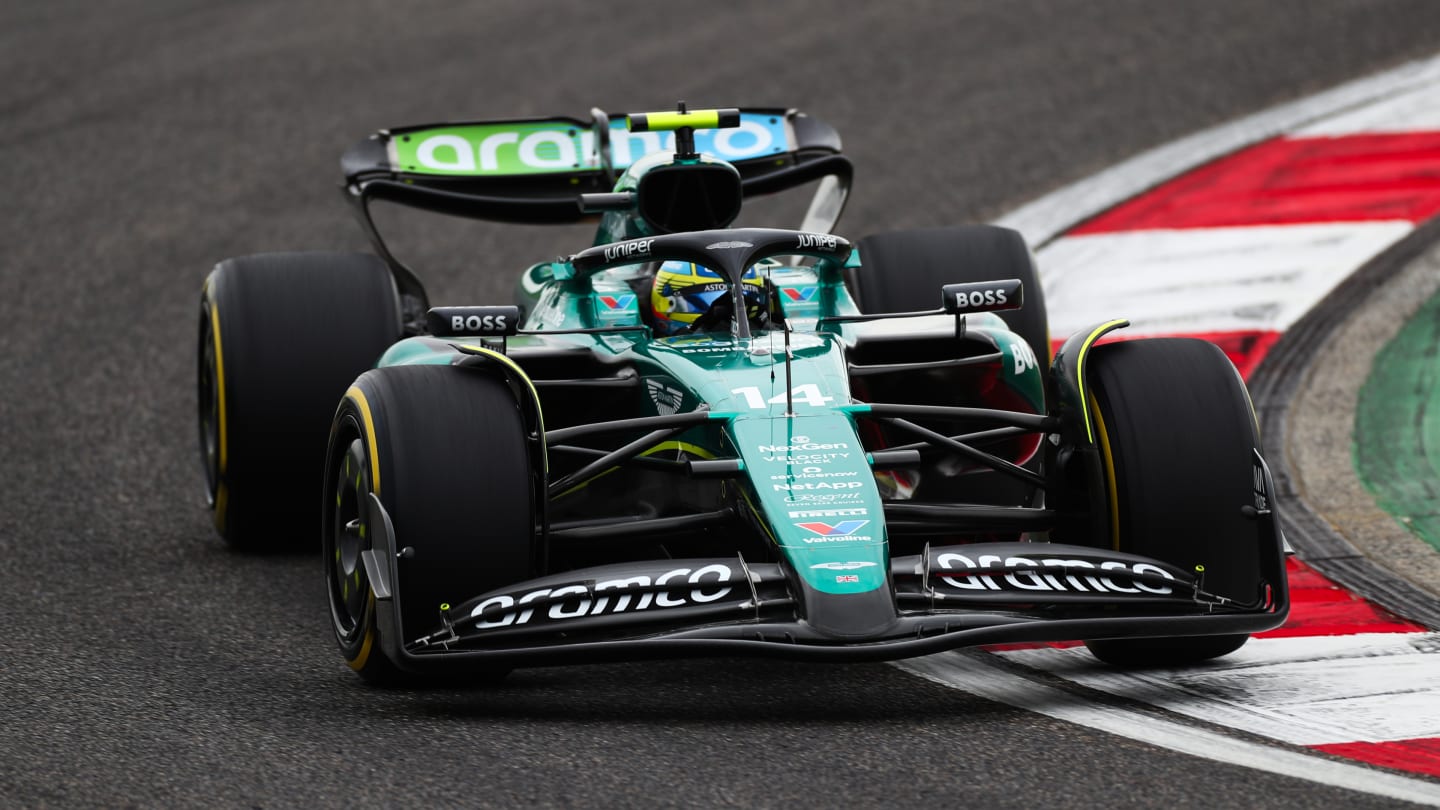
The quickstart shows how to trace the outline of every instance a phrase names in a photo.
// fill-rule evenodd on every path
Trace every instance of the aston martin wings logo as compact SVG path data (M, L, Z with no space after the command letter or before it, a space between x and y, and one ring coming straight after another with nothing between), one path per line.
M848 562L828 562L811 565L810 568L815 569L843 571L852 570L876 566L878 563L863 561L852 561Z
M646 385L648 393L659 415L673 415L678 411L684 396L682 392L672 388L657 379L646 379Z

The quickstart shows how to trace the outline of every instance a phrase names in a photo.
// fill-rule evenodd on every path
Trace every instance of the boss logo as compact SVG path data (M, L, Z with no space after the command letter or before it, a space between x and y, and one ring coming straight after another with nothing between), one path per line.
M471 307L440 307L431 309L427 314L427 324L432 335L444 337L453 336L505 336L517 334L520 319L519 308L512 306L475 306Z
M944 285L942 289L942 298L945 311L953 314L973 312L1019 309L1023 302L1022 285L1018 279L1000 281Z
M466 330L473 332L488 331L499 329L503 330L507 328L507 317L503 315L471 315L467 316L455 315L451 317L451 329L457 333Z

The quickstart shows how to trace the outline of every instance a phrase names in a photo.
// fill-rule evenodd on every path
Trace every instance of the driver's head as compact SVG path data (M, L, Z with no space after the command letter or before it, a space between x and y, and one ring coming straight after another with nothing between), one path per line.
M697 320L718 302L724 302L728 294L726 282L718 273L706 267L684 261L667 261L661 265L652 284L651 303L656 334L673 335L691 329ZM743 292L747 307L747 314L753 323L760 319L764 310L765 296L764 282L753 267L748 268L742 278Z

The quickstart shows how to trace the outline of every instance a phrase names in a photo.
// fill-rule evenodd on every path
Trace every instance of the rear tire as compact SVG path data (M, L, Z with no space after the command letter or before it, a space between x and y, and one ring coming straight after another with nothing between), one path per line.
M1042 374L1048 371L1051 354L1044 296L1028 246L1018 231L990 225L967 225L944 228L895 231L865 237L858 243L862 266L848 281L863 312L874 313L933 310L940 307L942 285L1016 278L1022 281L1024 302L1022 309L997 312L1010 329L1028 342L1039 360Z
M363 569L353 562L376 541L362 513L369 493L376 492L392 521L396 545L414 550L397 561L393 593L401 612L400 645L429 633L440 623L440 605L454 605L492 589L529 579L538 573L535 488L524 420L514 395L504 382L484 371L443 366L417 365L382 368L363 374L345 396L335 417L327 458L324 555L333 627L343 657L364 680L381 685L435 681L407 675L383 654L381 637L395 630L377 625L372 591ZM474 682L502 678L505 671L491 668L459 673ZM363 532L346 532L346 525L357 519ZM381 549L383 555L394 555L398 549Z
M314 501L329 423L337 401L353 379L372 365L401 334L399 298L390 272L378 258L366 254L278 253L230 259L220 263L207 279L201 300L197 389L202 460L216 530L228 544L241 549L314 548Z
M997 312L1009 329L1031 345L1042 379L1048 372L1051 357L1047 314L1044 296L1029 248L1018 231L990 225L965 225L956 227L894 231L864 237L858 244L862 266L846 280L865 314L935 310L941 306L941 287L947 284L1019 278L1023 287L1023 308ZM968 502L1013 505L1032 504L1037 496L1033 486L996 472L956 477L923 474L917 499L945 502ZM1037 453L1025 466L1038 472L1043 454Z
M1095 346L1087 365L1103 466L1112 519L1110 543L1118 550L1162 560L1186 570L1203 571L1203 589L1239 602L1255 602L1262 586L1261 557L1264 540L1259 522L1242 514L1242 508L1253 503L1254 456L1259 444L1255 415L1243 382L1224 353L1210 342L1190 339L1146 339ZM1244 644L1248 634L1086 641L1087 647L1101 660L1120 666L1155 666L1184 664L1229 654Z

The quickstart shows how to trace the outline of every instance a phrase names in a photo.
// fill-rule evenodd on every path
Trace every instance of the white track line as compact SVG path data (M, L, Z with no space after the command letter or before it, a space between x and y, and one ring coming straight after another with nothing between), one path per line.
M985 664L976 659L947 652L896 664L901 668L936 683L986 699L1193 756L1336 787L1422 804L1440 804L1440 784L1261 744L1169 720L1151 714L1087 701L1070 693Z
M1440 737L1440 634L1379 633L1373 634L1253 639L1238 652L1204 664L1180 668L1126 670L1103 666L1085 648L1041 648L1000 653L1008 661L1058 676L1091 689L1153 705L1206 722L1297 745L1310 746L1355 742L1383 742Z
M995 224L1018 230L1032 247L1041 247L1071 227L1154 186L1206 162L1269 137L1291 132L1329 117L1390 98L1402 97L1440 82L1440 56L1411 62L1380 74L1356 80L1330 90L1212 128L1150 150L1074 184L1051 193L997 219Z
M1440 84L1429 84L1415 87L1376 103L1340 114L1301 128L1288 135L1295 137L1335 137L1360 134L1392 133L1405 134L1421 131L1440 131Z
M1116 316L1131 320L1125 336L1253 330L1277 332L1287 329L1365 262L1415 230L1409 221L1382 221L1119 232L1067 237L1052 242L1039 253L1043 284L1050 311L1050 334L1061 337Z

